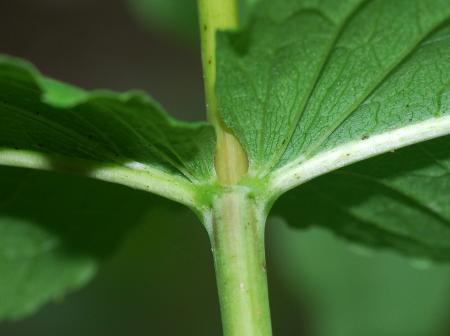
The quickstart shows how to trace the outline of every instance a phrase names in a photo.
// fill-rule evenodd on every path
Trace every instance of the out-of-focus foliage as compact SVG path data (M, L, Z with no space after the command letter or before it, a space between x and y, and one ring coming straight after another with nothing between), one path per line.
M45 303L62 297L68 292L83 286L94 275L100 261L111 255L115 249L136 226L151 204L158 202L158 212L163 210L168 203L164 199L116 185L79 177L5 167L0 167L0 319L17 319L34 312ZM158 223L157 212L152 222Z
M274 264L291 287L294 294L303 298L307 292L316 331L315 335L326 336L439 336L448 335L447 322L450 316L450 267L446 265L433 264L427 261L410 259L388 251L376 251L352 245L319 228L312 228L305 231L295 231L277 220L269 225L274 251Z
M214 272L206 231L199 225L196 216L186 208L176 212L176 216L160 211L144 216L138 225L130 225L130 233L111 257L105 260L97 277L83 290L75 294L59 298L34 315L19 323L0 323L0 336L27 335L62 335L73 336L126 335L141 336L150 334L155 335L188 335L205 336L220 335L219 306L215 287ZM111 191L121 187L109 185ZM85 244L95 244L91 240ZM55 278L60 274L53 272Z
M177 35L182 38L187 38L192 41L197 40L199 35L198 20L196 4L196 0L129 0L130 8L132 12L142 24L151 28L156 28Z
M155 29L170 33L183 39L187 39L191 42L198 42L199 34L198 21L197 4L197 0L128 0L130 9L133 14L143 25ZM245 22L250 14L252 6L260 0L239 0L241 16L241 21Z

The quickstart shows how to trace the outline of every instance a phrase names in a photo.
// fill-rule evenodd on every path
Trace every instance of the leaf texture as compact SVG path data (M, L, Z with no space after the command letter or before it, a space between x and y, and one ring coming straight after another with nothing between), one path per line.
M224 121L236 134L249 155L251 175L272 180L272 189L279 195L299 185L276 201L272 213L287 218L292 225L304 227L314 224L324 226L347 238L371 245L395 248L409 254L450 260L450 137L450 4L448 0L279 0L261 2L249 24L241 31L220 33L218 40L218 78L217 87L219 110ZM388 153L408 145L414 146ZM367 162L355 163L368 158Z
M299 227L307 227L311 225L323 226L348 239L372 246L394 248L412 256L429 257L447 262L450 258L450 135L415 145L346 167L313 180L285 194L274 206L273 213L286 218L290 224Z
M219 109L224 120L235 132L248 152L253 174L263 175L292 161L304 161L328 149L390 130L450 114L450 7L447 0L391 0L299 1L263 1L249 25L243 31L235 33L223 33L219 36L218 57L218 93Z
M83 90L43 77L30 65L22 61L1 55L0 60L0 148L5 149L25 150L48 155L58 163L57 157L85 160L96 166L110 165L145 171L156 171L168 177L174 176L193 184L209 180L214 176L213 161L215 137L213 128L205 123L188 123L175 120L168 116L158 104L142 92L132 92L123 94L101 91L89 93ZM153 182L149 176L149 185ZM86 163L86 170L91 169Z
M29 63L6 56L0 56L0 319L16 319L33 312L47 301L54 300L85 284L95 272L100 261L111 254L115 248L139 222L140 217L151 210L156 212L174 208L161 198L124 187L80 177L20 169L15 167L35 168L68 172L101 179L152 192L195 208L196 186L214 178L213 161L215 137L213 128L205 123L185 123L170 118L157 103L143 93L135 92L120 94L104 91L90 93L42 76Z

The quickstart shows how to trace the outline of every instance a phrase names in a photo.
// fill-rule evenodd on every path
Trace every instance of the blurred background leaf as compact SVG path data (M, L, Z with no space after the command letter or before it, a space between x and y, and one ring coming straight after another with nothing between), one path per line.
M280 220L276 220L270 227L269 233L273 239L274 257L274 265L299 298L305 299L305 292L310 303L309 308L315 316L313 324L316 331L315 335L328 336L440 336L448 335L447 323L450 316L450 266L435 264L425 260L416 260L401 256L393 252L370 250L350 243L320 228L315 228L299 231L289 227Z
M162 32L170 34L179 39L186 40L185 42L190 43L194 42L198 44L199 34L197 7L197 0L128 0L131 13L136 17L137 21L150 29L156 29ZM246 22L251 12L251 8L260 0L239 0L241 22Z
M132 228L131 232L113 258L108 259L102 266L99 274L85 289L49 304L37 314L19 322L7 322L0 324L0 335L10 336L21 335L65 335L69 336L88 335L96 336L103 335L187 335L204 336L221 335L219 310L213 266L207 234L193 213L186 209L180 211L173 221L173 216L165 216L164 212L150 214L137 226ZM300 335L305 326L300 317L298 304L290 299L290 295L279 282L276 277L271 277L272 301L275 313L274 328L278 335Z
M188 39L190 42L197 41L199 34L198 20L196 4L197 0L129 0L130 8L132 13L138 20L142 24L149 27L151 29L156 29L173 34L180 38Z
M34 312L45 302L63 297L66 293L83 286L92 278L101 262L111 255L126 237L138 224L144 215L152 209L152 222L157 223L162 213L168 214L181 206L156 196L107 183L80 177L0 166L0 319L17 319Z

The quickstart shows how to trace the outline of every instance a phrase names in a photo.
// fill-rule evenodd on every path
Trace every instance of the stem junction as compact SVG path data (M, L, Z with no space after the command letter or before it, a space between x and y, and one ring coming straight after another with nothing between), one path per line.
M238 140L220 117L220 110L217 104L215 87L216 81L216 34L218 30L238 28L238 9L237 0L198 0L200 23L205 90L208 118L216 129L217 141L215 164L218 181L224 190L213 199L210 212L205 214L204 223L209 233L214 259L222 318L222 323L225 336L268 336L272 335L267 285L264 244L264 233L266 214L266 202L255 197L250 187L239 184L248 171L248 160L245 152Z

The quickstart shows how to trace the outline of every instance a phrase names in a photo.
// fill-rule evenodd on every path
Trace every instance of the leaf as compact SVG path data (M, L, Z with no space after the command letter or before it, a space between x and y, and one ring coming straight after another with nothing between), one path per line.
M59 299L65 294L85 284L94 274L100 261L111 254L117 246L138 223L151 207L162 210L168 207L163 199L148 194L112 184L79 177L0 166L0 319L16 319L33 312L47 301ZM158 218L153 216L154 222Z
M438 141L415 146L394 154L388 154L320 178L290 192L275 205L274 213L288 218L293 225L307 226L313 223L326 226L349 238L371 244L395 247L406 252L448 260L450 256L450 182L448 178L450 138L445 136L450 133L450 7L447 0L380 0L364 1L356 0L334 1L281 0L261 2L249 25L239 32L222 32L218 38L217 90L219 110L224 121L236 134L249 155L250 175L269 180L269 194L279 195L316 177L362 160L406 146L441 137Z
M294 225L299 226L321 225L352 240L363 242L373 246L394 247L410 255L428 256L441 260L450 260L450 135L412 146L346 167L313 180L283 196L273 209L273 213L281 215Z
M447 335L448 310L450 287L450 265L437 265L421 260L415 260L387 251L376 251L358 246L352 246L322 229L315 227L299 233L275 220L269 226L274 267L285 280L292 295L301 299L314 322L315 335L324 336L419 336L423 335L436 336Z
M194 207L194 194L192 185L205 182L214 177L213 162L215 137L213 128L205 123L187 123L171 119L156 102L140 91L121 94L104 91L88 92L41 76L29 63L1 55L0 63L0 164L54 170L67 170L153 192Z
M0 319L19 318L34 311L41 305L85 284L92 276L100 260L109 255L125 236L138 222L140 216L150 209L162 209L164 200L131 189L73 176L57 176L6 167L10 166L68 172L99 179L154 193L182 203L198 211L201 205L198 198L202 196L197 186L214 178L213 163L215 137L213 128L205 123L185 123L170 118L157 103L142 92L119 94L105 91L87 92L81 89L44 77L27 62L0 55L0 300Z
M447 21L450 17L450 8L447 0L405 0L393 1L385 0L363 1L359 0L333 1L280 1L264 1L251 23L244 31L237 33L222 33L218 39L218 75L217 86L219 107L224 120L237 134L248 153L253 174L261 175L295 160L295 165L326 150L409 125L416 125L440 117L448 131L450 76L448 69L450 62L450 26Z

